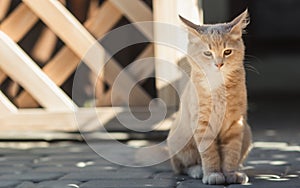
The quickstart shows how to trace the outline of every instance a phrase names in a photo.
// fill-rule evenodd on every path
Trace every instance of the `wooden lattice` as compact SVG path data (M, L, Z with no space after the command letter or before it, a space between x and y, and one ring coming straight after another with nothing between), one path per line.
M102 37L115 26L118 21L124 16L131 22L153 21L153 17L158 22L164 17L178 16L174 6L170 16L167 11L161 10L165 8L170 9L166 3L167 1L172 4L173 1L167 0L162 1L158 0L153 0L154 17L150 7L140 0L106 0L100 6L97 2L92 0L87 20L82 24L67 10L64 1L50 0L24 0L9 14L11 0L0 0L0 84L4 83L9 77L11 81L5 90L0 92L0 114L1 130L49 130L72 131L77 130L78 121L74 117L74 112L80 112L83 119L79 123L81 127L86 124L85 120L90 119L90 109L79 108L61 88L62 84L70 77L82 60L91 70L98 74L97 69L99 61L104 58L105 49L96 40ZM111 59L105 68L98 84L99 105L110 105L111 88L103 89L105 83L109 86L113 84L115 79L122 70L122 66L115 59ZM148 77L154 73L154 63L152 67L143 67L138 70L129 68L123 77L125 85L116 89L119 96L117 103L121 105L129 102L122 94L127 84L131 85L141 78ZM29 54L24 52L19 43L39 20L45 24L41 36ZM134 100L129 100L131 105L148 105L152 97L138 84L131 92ZM149 44L136 59L153 56L153 45ZM153 28L137 27L140 32L149 39L153 38ZM51 55L55 48L57 38L63 41L64 45L53 57ZM104 116L112 111L111 109L103 108L96 108L97 114ZM162 95L169 99L168 95L173 92L168 91ZM116 108L120 113L124 108ZM94 46L93 50L89 51L90 46ZM39 60L39 65L33 59Z

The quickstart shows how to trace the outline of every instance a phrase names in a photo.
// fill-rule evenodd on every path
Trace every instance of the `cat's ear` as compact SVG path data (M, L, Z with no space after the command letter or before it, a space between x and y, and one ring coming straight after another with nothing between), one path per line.
M201 34L202 33L204 32L206 28L205 27L205 26L198 25L193 23L193 22L190 21L180 15L178 15L181 21L187 26L188 26L189 29L192 29L196 31Z
M188 37L190 42L195 42L195 43L199 40L197 36L205 31L203 30L202 26L195 24L192 22L186 19L180 15L179 16L180 20L186 25L189 31Z
M186 19L180 15L178 15L180 19L184 24L192 29L197 30L199 30L197 29L201 26L199 25L195 24L192 22Z
M232 21L229 23L228 24L230 32L229 32L232 38L234 39L238 39L242 37L243 31L246 28L250 21L249 16L248 9L245 10L245 11L238 16Z

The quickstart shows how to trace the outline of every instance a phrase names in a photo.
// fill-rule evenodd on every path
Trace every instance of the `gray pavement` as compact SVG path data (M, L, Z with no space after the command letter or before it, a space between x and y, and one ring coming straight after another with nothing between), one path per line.
M201 180L195 180L182 175L173 175L168 161L151 166L139 168L129 167L113 163L100 156L91 149L86 143L80 142L0 142L0 188L6 187L19 188L83 188L120 187L124 188L159 187L166 188L170 187L187 188L210 188L217 187L238 188L242 187L265 188L300 188L300 133L298 125L300 119L298 109L298 105L286 104L288 106L273 106L269 104L257 105L250 104L250 111L249 120L253 128L254 142L254 147L249 156L245 164L244 169L251 179L247 185L238 185L216 186L203 185ZM117 143L110 141L94 140L90 145L105 153L109 156L124 163L128 162L134 164L136 158L130 157L130 150L120 148ZM144 145L150 145L156 142L147 142L139 140L132 140L126 143L138 147ZM137 164L149 160L149 156L145 155L139 155L139 159L144 159L135 163ZM264 110L264 105L271 106L273 110Z
M46 143L43 147L38 146L34 143L22 143L29 146L27 149L15 149L19 146L12 146L10 143L5 149L5 143L0 150L0 188L5 187L30 188L38 187L41 188L77 188L124 187L128 188L143 187L171 187L186 188L225 187L223 186L213 186L203 185L200 180L194 180L182 175L174 175L171 170L170 165L168 161L153 166L138 168L128 167L112 163L104 159L93 151L86 143L68 142ZM277 142L274 136L274 141L269 138L265 141L255 141L253 149L248 158L244 168L250 178L250 182L246 186L255 188L264 187L276 188L289 187L300 187L300 146L286 142ZM104 148L114 150L115 144L109 141L100 141L92 143ZM122 151L112 152L117 155L120 153L119 157L123 159ZM239 187L244 187L241 185L229 185L228 188ZM274 132L266 131L270 138Z

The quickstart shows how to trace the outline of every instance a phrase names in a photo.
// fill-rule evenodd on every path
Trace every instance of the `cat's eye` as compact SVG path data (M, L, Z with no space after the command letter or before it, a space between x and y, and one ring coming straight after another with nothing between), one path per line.
M232 52L232 50L228 49L224 51L224 55L227 56L231 54Z
M212 56L212 52L208 51L203 52L204 55L208 57L211 57Z

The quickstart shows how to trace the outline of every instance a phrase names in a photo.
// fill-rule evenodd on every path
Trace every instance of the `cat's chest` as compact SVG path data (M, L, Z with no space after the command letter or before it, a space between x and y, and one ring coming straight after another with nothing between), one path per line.
M221 88L221 87L225 85L225 81L224 76L222 73L222 72L214 70L215 69L208 69L204 71L204 74L200 82L200 83L204 88L206 90L209 92L212 92L212 94L218 92Z

